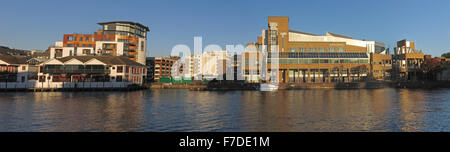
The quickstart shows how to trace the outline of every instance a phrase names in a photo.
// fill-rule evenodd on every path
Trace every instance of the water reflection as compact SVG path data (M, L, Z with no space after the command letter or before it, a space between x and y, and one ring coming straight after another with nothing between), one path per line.
M175 90L161 90L126 92L74 92L0 93L0 131L450 131L450 90L419 90L397 89L351 90L333 90L289 90L273 92L243 91L230 91L218 92Z

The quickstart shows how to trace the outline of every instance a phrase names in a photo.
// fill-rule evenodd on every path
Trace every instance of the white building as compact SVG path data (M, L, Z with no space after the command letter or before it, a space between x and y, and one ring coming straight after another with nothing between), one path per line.
M24 83L28 82L30 66L33 66L27 64L27 60L26 57L17 56L1 55L0 58L0 82L15 82Z
M226 67L227 60L229 60L228 53L227 51L212 51L208 52L204 52L201 54L194 54L185 57L185 63L182 65L187 65L186 69L189 71L183 71L183 77L188 78L194 78L194 80L201 80L208 79L206 80L218 79L222 79L227 70ZM177 69L171 68L175 71Z
M385 51L385 44L380 42L372 41L361 40L355 39L351 37L333 33L329 32L326 32L326 35L318 35L302 32L301 31L289 30L289 41L314 42L346 42L347 45L351 45L355 46L366 47L367 51L367 53L380 53L384 51Z

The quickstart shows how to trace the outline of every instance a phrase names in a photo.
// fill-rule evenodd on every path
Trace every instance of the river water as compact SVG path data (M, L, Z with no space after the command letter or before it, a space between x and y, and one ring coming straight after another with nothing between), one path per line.
M0 131L158 131L226 131L273 132L334 131L450 131L450 89L428 90L419 90L387 88L383 89L335 90L281 90L274 92L244 91L192 91L180 89L148 90L129 92L6 92L0 93Z

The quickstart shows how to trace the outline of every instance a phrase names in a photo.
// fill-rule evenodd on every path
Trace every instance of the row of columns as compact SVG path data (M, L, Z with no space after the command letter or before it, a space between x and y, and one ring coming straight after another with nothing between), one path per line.
M289 71L294 70L294 79L298 78L302 80L298 81L293 81L296 83L303 82L303 79L300 78L302 78L300 75L300 71L304 71L306 72L305 77L306 75L306 83L311 83L312 77L313 76L315 76L310 72L313 70L309 69L280 69L279 72L279 82L286 83L290 83L289 81L290 79L289 75ZM322 82L324 73L322 70L328 70L327 73L327 78L326 82L329 83L331 83L331 69L317 69L319 75L322 75L322 77L318 77ZM351 76L350 69L347 69L347 76L345 76L350 83L352 81ZM338 75L340 75L342 74L341 70L338 71L340 71ZM297 71L297 75L295 75L295 71ZM344 77L340 77L338 78L342 78ZM315 83L318 81L314 82Z

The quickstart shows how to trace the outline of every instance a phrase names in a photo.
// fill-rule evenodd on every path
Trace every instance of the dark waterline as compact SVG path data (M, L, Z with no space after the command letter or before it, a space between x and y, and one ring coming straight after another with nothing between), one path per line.
M206 91L172 90L147 90L130 92L16 92L0 93L0 131L251 131L393 131L450 131L450 89L434 90L386 89L364 90L282 90L275 92L243 91L210 92Z

